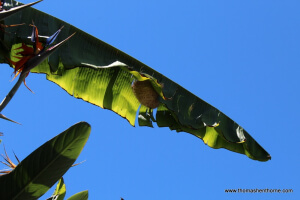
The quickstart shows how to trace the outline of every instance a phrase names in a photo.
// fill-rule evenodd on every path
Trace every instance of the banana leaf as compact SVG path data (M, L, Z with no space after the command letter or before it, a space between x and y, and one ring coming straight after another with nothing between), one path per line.
M20 162L14 170L7 174L0 176L0 199L23 199L21 200L37 199L50 189L65 173L70 168L77 158L82 150L90 134L90 126L85 121L80 123L76 124L52 139L45 143Z
M72 96L113 111L127 120L134 127L137 115L139 125L151 127L156 122L159 127L167 127L178 132L187 132L201 139L209 146L216 149L223 148L246 155L253 160L266 161L271 159L270 155L249 135L247 131L219 110L202 100L179 85L148 66L123 52L61 20L30 7L23 10L5 19L2 23L6 25L22 23L30 24L33 20L39 30L39 34L43 36L51 35L64 25L63 29L56 40L60 41L75 32L77 34L62 47L41 64L32 70L32 72L46 74L47 79L57 84ZM29 35L31 30L30 26L19 26L8 29L12 34L0 33L0 62L10 64L7 58L13 59L16 54L16 49L23 43L30 45ZM141 102L140 92L148 94L147 90L135 90L135 83L144 83L158 94L150 105ZM16 0L11 2L5 5L12 8L17 5Z

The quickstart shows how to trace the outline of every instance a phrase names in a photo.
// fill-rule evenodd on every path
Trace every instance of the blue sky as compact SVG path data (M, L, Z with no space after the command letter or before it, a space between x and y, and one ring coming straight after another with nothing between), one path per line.
M68 197L77 192L88 189L90 193L90 199L118 200L122 196L125 200L182 199L196 200L201 199L299 199L299 134L299 114L300 110L299 79L300 26L299 1L256 0L252 1L226 0L202 1L196 0L174 1L156 0L148 1L126 0L98 1L94 0L80 1L71 1L45 0L34 7L61 19L118 48L148 65L184 87L202 99L219 109L246 129L272 156L272 160L267 162L254 161L245 156L222 149L217 150L209 148L199 139L187 133L177 133L166 128L156 128L131 127L128 122L111 111L105 110L72 97L56 85L46 80L44 75L30 74L26 80L28 85L35 93L34 95L23 86L2 113L23 124L20 126L1 120L0 124L1 130L5 135L2 139L9 154L13 151L22 159L39 146L78 121L86 121L92 125L91 136L77 162L86 160L85 163L70 169L65 176ZM293 189L293 193L286 194L270 193L257 194L243 193L227 194L224 189ZM13 70L5 65L1 65L0 95L2 99L13 85L10 81Z

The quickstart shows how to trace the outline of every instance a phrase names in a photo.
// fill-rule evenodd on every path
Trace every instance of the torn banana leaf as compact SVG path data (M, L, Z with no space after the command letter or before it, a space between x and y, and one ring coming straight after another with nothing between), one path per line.
M201 139L209 146L213 148L223 148L246 155L252 159L262 161L267 161L272 157L240 126L220 111L199 98L166 77L152 69L146 65L102 41L54 17L32 8L27 8L12 16L7 18L2 22L5 24L11 24L24 23L29 24L34 20L35 25L38 27L40 35L50 35L64 25L64 28L58 36L57 41L60 41L76 31L74 38L62 47L41 64L32 70L32 72L47 74L47 79L57 84L69 93L69 94L106 109L111 110L128 120L131 125L135 125L136 115L141 126L151 126L155 121L159 127L167 127L178 132L186 132L192 134ZM30 30L27 26L19 26L9 29L15 34L7 34L1 33L0 61L8 64L7 57L12 59L15 54L14 49L24 43L30 45L30 41L28 38ZM148 91L152 92L150 101L154 101L154 108L158 108L154 117L151 109L145 105L141 106L141 99L150 100L146 97L136 98L140 93L144 93L147 97ZM136 82L143 88L148 88L144 91L140 90L133 92L133 87ZM13 5L10 6L15 6L17 2L13 1ZM155 98L153 90L157 93ZM9 7L9 3L5 4Z

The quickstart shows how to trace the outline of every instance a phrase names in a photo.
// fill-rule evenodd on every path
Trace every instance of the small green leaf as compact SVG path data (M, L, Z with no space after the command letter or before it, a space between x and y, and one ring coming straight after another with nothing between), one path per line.
M142 126L146 126L153 127L151 118L152 112L150 109L143 105L141 105L139 112L138 119L139 125Z
M70 200L88 200L88 190L87 190L80 192L74 195L67 199Z
M62 176L58 182L56 186L56 188L54 192L51 197L46 200L63 200L66 194L66 185L64 184L64 180Z

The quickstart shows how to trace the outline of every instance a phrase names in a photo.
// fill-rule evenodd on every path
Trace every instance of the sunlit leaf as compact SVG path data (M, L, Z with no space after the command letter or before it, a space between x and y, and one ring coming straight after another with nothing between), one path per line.
M77 33L72 40L62 47L32 71L47 74L47 79L57 84L74 97L79 98L103 108L111 110L128 120L131 125L135 125L136 116L139 116L139 123L143 126L151 126L155 122L160 126L166 126L173 130L187 132L192 134L201 139L209 146L213 148L225 148L232 151L244 154L253 159L263 161L267 161L272 157L249 135L247 131L220 111L199 98L166 77L139 61L98 39L80 30L75 27L49 15L32 8L29 8L4 20L4 24L23 23L29 24L33 19L41 35L47 35L54 32L64 25L64 28L57 37L59 41L71 34L75 32ZM158 107L156 116L150 118L143 106L139 112L141 102L137 98L132 89L132 85L136 81L145 81L146 78L150 82L157 94ZM14 29L16 36L2 34L2 52L0 55L0 61L7 63L6 57L11 57L15 55L14 48L22 43L29 43L28 38L28 29L23 26L19 26Z
M70 200L88 200L88 191L86 190L87 191L83 191L78 193L74 195L67 199Z
M51 197L46 200L64 200L64 198L66 194L66 186L64 182L64 179L62 178L60 178L57 184L54 192Z

